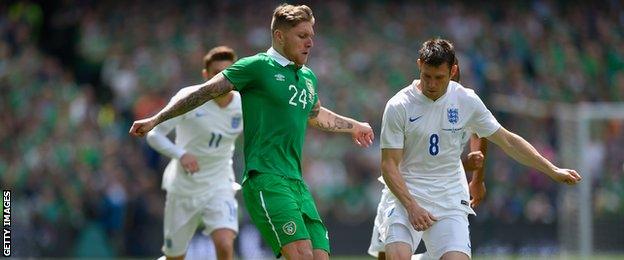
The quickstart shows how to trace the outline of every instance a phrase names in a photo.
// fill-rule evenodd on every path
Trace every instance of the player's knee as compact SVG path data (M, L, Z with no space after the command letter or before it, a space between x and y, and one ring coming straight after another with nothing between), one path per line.
M222 252L228 252L233 251L233 247L235 235L231 232L227 232L218 236L213 236L213 240L216 250Z
M300 248L298 251L300 259L314 259L314 257L312 249L308 247L304 247L306 248Z
M314 258L313 252L311 248L306 246L300 246L296 248L295 253L294 251L292 255L291 253L292 259L303 260L310 260Z
M413 251L412 252L411 247L409 244L402 242L392 242L394 243L387 244L385 248L385 259L393 260L395 259L399 260L406 259L410 259Z
M228 252L233 250L233 243L234 245L233 239L223 239L215 241L214 242L216 250L224 252Z
M400 252L395 251L391 252L387 252L384 259L391 260L402 260L409 259L411 258L411 254L408 252Z
M287 245L283 248L282 252L286 259L301 260L312 260L314 257L313 251L310 244L303 241L297 241L292 244Z

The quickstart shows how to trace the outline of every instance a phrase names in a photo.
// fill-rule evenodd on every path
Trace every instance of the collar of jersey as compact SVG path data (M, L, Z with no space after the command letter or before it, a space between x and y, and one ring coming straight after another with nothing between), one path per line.
M278 52L272 47L271 47L266 52L268 56L272 58L276 61L282 66L285 67L289 65L294 65L294 62L293 62L289 60Z
M419 79L415 79L412 83L412 89L414 92L416 97L420 100L427 103L439 103L439 101L446 99L448 93L451 87L452 87L453 81L450 81L445 93L439 98L435 101L432 100L423 94L422 92L417 86L420 80Z

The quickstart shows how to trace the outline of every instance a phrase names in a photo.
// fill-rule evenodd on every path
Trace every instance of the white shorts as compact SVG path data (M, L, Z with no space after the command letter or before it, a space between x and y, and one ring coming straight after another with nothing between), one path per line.
M202 222L205 227L203 231L204 235L210 235L214 230L225 228L238 232L238 204L234 196L234 191L230 190L220 192L214 192L205 196L197 197L189 197L168 193L166 197L164 223L164 244L162 248L163 253L168 256L177 256L185 254L189 243L195 232Z
M387 200L388 189L382 190L382 195L379 203L377 209L377 213L375 217L374 224L371 237L371 241L368 250L368 254L374 257L378 257L379 252L385 252L384 244L380 237L379 228L381 224L381 217L386 208L390 205Z
M439 218L429 229L421 232L414 229L409 223L407 212L403 206L392 203L389 205L384 205L384 210L381 215L381 223L378 228L379 241L385 245L395 242L402 242L411 246L412 252L416 249L422 238L427 248L427 252L423 255L422 259L440 259L444 253L454 251L462 252L471 257L471 249L468 217L465 212L459 211L455 214L448 214L438 215L436 209L429 213ZM369 248L369 255L373 245L371 241L371 248Z
M368 250L368 254L376 258L377 258L380 252L385 252L385 246L383 242L380 237L381 235L379 231L379 227L381 223L382 218L381 217L386 208L387 208L392 204L388 202L388 189L382 190L382 195L379 203L377 209L377 213L375 217L374 224L371 237L371 241ZM416 260L423 259L423 254L418 254L411 257L412 260Z

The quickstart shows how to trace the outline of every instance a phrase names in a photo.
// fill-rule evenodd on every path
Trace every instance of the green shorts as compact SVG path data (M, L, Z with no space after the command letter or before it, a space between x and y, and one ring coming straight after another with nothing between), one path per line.
M311 240L313 249L320 249L330 253L328 232L320 217L310 192L303 181L287 178L279 175L255 172L250 172L249 178L242 184L242 192L246 208L254 225L258 228L265 242L269 244L277 257L281 257L281 249L284 245L299 240Z

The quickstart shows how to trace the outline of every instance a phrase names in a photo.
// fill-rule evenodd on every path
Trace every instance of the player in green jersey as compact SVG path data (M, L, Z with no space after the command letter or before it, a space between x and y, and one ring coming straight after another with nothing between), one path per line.
M350 133L355 143L362 147L368 147L375 137L370 125L337 114L321 106L318 96L317 79L312 70L305 66L313 44L314 29L314 17L311 9L304 5L295 6L284 3L275 9L271 23L272 46L267 52L244 58L175 102L171 102L153 117L135 121L129 133L136 136L143 136L157 124L186 112L233 89L241 93L243 107L245 170L243 180L243 195L247 209L253 222L259 229L264 239L271 247L276 256L284 255L288 259L328 259L330 249L328 233L319 215L309 190L302 178L302 151L306 129L310 125L325 131Z

